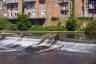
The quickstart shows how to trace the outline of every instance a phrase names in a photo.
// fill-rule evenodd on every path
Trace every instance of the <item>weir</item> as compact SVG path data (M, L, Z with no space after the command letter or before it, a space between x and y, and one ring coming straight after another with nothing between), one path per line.
M37 52L42 52L43 53L43 52L48 52L48 51L51 51L62 47L61 46L55 47L55 48L50 48L51 46L54 45L55 43L57 43L58 39L60 39L58 38L58 35L55 35L55 34L48 34L48 35L46 35L40 41L36 42L35 47L32 44L29 46L26 47L26 46L21 46L23 43L20 42L20 41L23 41L23 38L25 40L24 35L21 35L21 37L17 37L17 39L14 41L9 42L9 41L6 41L6 43L0 43L1 44L1 47L4 47L10 50L9 51L11 51L10 49L12 49L13 48L13 50L12 51L16 51L16 49L19 49L20 52L21 50L25 50L26 52L30 52L33 53L35 51L36 54ZM7 34L3 34L1 38L3 41L5 41L5 38L8 38L5 35ZM45 44L44 42L46 41L46 45L42 45L44 43ZM20 42L20 43L17 44L16 42ZM47 44L50 44L47 46ZM27 40L28 38L26 38ZM25 43L26 44L27 42ZM5 50L8 51L8 50ZM22 49L20 50L20 49ZM14 38L14 37L13 37ZM2 42L2 41L1 41ZM30 41L31 42L31 41ZM8 42L8 43L7 42ZM21 44L21 45L20 45ZM63 46L62 46L63 47Z
M28 37L28 39L25 35L17 36L19 35L11 36L12 35L8 36L10 35L5 36L1 36L0 39L1 37L0 44L0 52L8 52L9 49L9 52L14 52L19 51L23 52L21 51L29 52L34 53L32 52L38 53L40 52L41 53L55 50L62 51L62 52L65 51L77 52L84 53L96 53L96 44L92 43L91 43L90 44L85 42L89 42L96 42L94 39L94 41L90 40L91 41L87 40L79 40L66 38L62 39L58 37L60 36L58 34L54 34L55 33L51 34L48 34L42 37L37 37L37 38L33 36L32 37ZM2 47L4 50L1 51Z

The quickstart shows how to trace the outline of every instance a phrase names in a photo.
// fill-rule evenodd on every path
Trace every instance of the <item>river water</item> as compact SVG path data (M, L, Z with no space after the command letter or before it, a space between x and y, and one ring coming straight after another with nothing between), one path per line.
M65 46L63 48L52 51L51 51L44 53L37 54L33 53L35 54L28 53L24 51L27 47L31 46L36 47L36 44L42 39L38 38L28 38L24 37L26 38L14 37L8 37L10 36L7 37L3 40L0 41L0 64L96 64L96 44L92 43L91 44L89 43L83 43L77 42L79 43L71 42L59 41L53 46L51 47L61 46L61 45ZM46 45L46 41L42 44L40 45ZM49 43L48 45L50 45Z

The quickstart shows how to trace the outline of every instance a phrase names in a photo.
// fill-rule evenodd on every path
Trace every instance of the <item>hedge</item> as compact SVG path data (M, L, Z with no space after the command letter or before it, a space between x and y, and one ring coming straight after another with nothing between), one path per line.
M30 28L30 30L35 31L66 31L67 30L65 26L52 26L46 27L40 26L37 26Z
M91 17L78 17L78 20L93 20L93 18Z

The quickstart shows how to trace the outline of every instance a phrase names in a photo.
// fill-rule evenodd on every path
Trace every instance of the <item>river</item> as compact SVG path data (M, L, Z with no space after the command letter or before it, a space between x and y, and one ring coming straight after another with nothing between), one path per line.
M15 36L17 37L7 36L5 39L0 41L0 64L96 64L96 44L94 43L83 43L77 42L79 43L73 42L59 41L52 47L60 45L64 45L64 47L63 48L52 51L46 52L47 53L34 54L36 53L32 54L24 51L27 47L31 46L35 47L38 41L39 43L40 39L41 38L32 38L34 37L28 38L22 38ZM46 40L45 43L41 44L43 45L46 45Z

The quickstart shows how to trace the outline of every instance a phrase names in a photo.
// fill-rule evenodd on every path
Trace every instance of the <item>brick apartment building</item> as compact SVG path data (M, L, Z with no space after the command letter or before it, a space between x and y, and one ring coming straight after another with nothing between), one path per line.
M81 16L88 17L92 17L96 18L96 0L76 0L74 1L75 3L75 17L83 17Z
M0 0L0 16L2 16L6 17L10 19L16 19L16 17L20 14L24 14L22 13L27 14L29 14L31 19L46 19L47 21L51 21L51 18L54 17L67 18L71 17L73 8L72 7L72 2L74 2L75 6L74 5L74 10L75 14L74 12L75 17L83 17L81 16L90 17L95 17L96 11L96 0Z
M30 16L30 18L47 18L45 19L50 20L52 16L53 17L57 17L66 18L70 17L71 7L71 3L70 5L71 1L72 0L2 0L4 1L0 1L4 3L0 3L0 5L3 5L1 6L0 7L4 6L3 7L2 9L7 11L5 12L1 11L4 13L3 15L11 19L13 19L17 17L17 15L22 14L23 13L31 15Z

